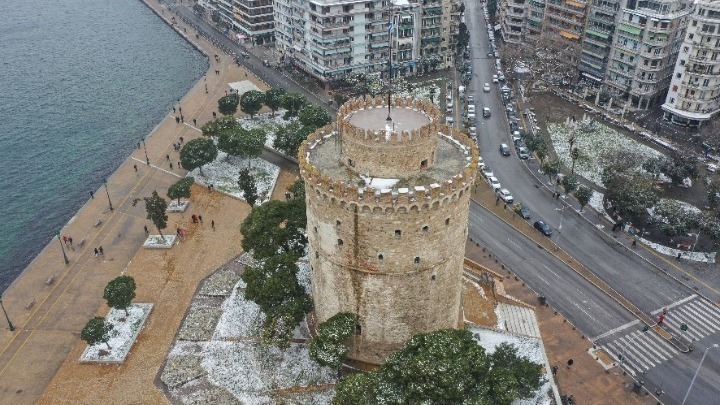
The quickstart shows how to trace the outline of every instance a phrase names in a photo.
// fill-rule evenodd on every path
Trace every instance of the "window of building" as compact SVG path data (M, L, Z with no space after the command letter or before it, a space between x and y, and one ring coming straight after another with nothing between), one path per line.
M315 257L318 258L319 258L319 252L316 251L315 253Z
M434 281L435 281L436 277L436 276L434 273L431 277L431 280Z
M401 236L401 232L402 234L401 230L395 230L395 236L396 238L400 238Z
M422 231L425 235L426 234L429 232L429 227L426 225L422 227Z
M446 218L445 223L446 226L448 226L450 222L450 219L448 218Z
M420 257L415 257L414 259L414 263L417 264L421 263L420 262Z
M336 221L336 227L338 227L338 229L341 225L342 224L341 221L337 220Z
M342 239L338 239L337 242L338 245L341 246L345 243L343 241Z
M378 257L379 260L383 260L384 258L383 254L379 254Z
M360 324L356 320L355 329L355 334L359 336L362 332L362 328Z
M427 167L428 162L427 159L421 161L421 169L426 169Z

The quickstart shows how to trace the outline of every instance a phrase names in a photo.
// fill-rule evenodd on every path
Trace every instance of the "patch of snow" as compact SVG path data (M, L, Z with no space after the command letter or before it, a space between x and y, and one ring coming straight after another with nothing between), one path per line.
M473 338L485 349L488 354L492 354L499 345L503 343L508 343L514 346L518 349L518 355L522 357L526 357L531 361L540 364L545 364L545 357L540 340L535 338L513 335L477 327L470 327L469 329L473 335Z
M276 150L273 145L276 135L277 129L281 127L289 124L297 120L297 117L292 117L287 120L283 118L286 110L280 109L274 115L271 113L256 114L254 118L241 118L237 119L243 128L250 130L258 128L263 129L266 133L266 138L265 147L271 149Z
M265 320L265 315L257 304L244 298L244 292L236 287L231 296L223 303L222 308L223 312L217 324L213 338L215 340L220 340L230 338L257 338L262 336L263 324Z
M240 169L248 167L248 162L250 165L250 171L255 180L257 188L258 198L256 205L269 201L281 168L260 158L247 159L228 155L223 152L219 152L216 160L192 171L188 173L188 176L194 177L196 183L205 186L212 184L216 190L220 191L239 199L244 199L244 194L237 183Z
M597 211L601 213L605 213L605 209L603 205L604 195L603 193L600 193L596 191L592 190L592 192L588 205L595 209Z
M176 240L176 235L149 235L146 240L143 244L143 247L147 249L170 249L174 244Z
M369 177L360 175L360 176L365 182L366 186L371 187L378 189L391 189L401 180L397 179L390 179Z
M307 294L311 294L311 279L310 264L306 261L298 261L297 263L299 271L296 275L298 282L304 289Z
M84 351L80 358L80 362L115 363L122 363L125 359L136 339L143 327L153 307L153 304L147 303L138 303L130 305L127 309L128 315L124 311L112 308L106 317L106 321L112 325L113 329L110 333L110 338L108 342L110 350L105 343L101 343L94 345L89 345Z
M248 80L241 81L228 83L228 85L231 89L236 91L240 96L248 91L254 90L261 91L254 83Z
M185 211L189 205L189 201L180 200L180 203L176 200L171 200L167 208L167 212L185 212Z

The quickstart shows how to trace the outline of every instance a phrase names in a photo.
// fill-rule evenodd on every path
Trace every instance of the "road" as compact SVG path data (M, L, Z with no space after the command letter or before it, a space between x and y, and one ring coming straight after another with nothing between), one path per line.
M465 18L470 32L471 53L474 77L469 86L477 101L477 109L490 108L493 114L489 119L478 118L478 145L485 162L491 166L495 175L517 200L530 205L534 219L544 219L554 230L553 238L558 245L645 313L656 319L662 308L671 307L669 317L684 314L685 318L694 322L696 331L702 328L705 333L698 334L697 349L720 340L720 316L716 319L712 312L714 305L694 296L694 291L671 276L678 272L665 262L656 260L652 263L593 225L571 208L562 210L564 204L552 198L551 191L530 174L530 170L513 154L510 158L501 156L498 150L500 143L511 144L508 124L497 84L493 84L491 78L495 72L495 60L486 56L491 50L481 4L468 1ZM698 362L697 351L690 354L676 353L653 351L654 334L635 338L637 323L618 325L628 318L620 315L618 305L600 297L589 283L569 275L562 264L545 257L545 252L523 243L503 226L495 226L487 211L476 205L471 205L470 233L473 239L484 245L497 257L512 268L515 273L537 292L548 297L551 304L556 307L587 336L603 336L598 343L607 344L619 354L625 346L629 347L626 358L639 368L638 376L652 392L664 390L663 402L680 403ZM720 366L707 358L690 396L696 400L688 403L702 403L717 395L720 381ZM689 307L688 299L704 303L707 315ZM716 301L720 298L714 289L700 286L699 291ZM491 93L482 92L482 84L491 83ZM720 350L716 350L714 358L720 358ZM562 217L562 232L558 230ZM669 328L676 336L680 332ZM716 323L718 328L707 326Z

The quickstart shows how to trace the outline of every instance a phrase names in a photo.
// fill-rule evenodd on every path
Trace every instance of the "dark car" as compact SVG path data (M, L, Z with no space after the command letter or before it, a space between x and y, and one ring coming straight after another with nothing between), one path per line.
M524 204L520 203L515 205L515 212L524 219L530 219L531 217L531 212L529 208L527 208Z
M507 144L503 143L502 143L499 148L500 153L504 156L510 156L510 149Z
M547 225L544 221L540 220L539 220L534 223L534 228L541 232L543 235L548 236L548 237L552 235L552 230L549 225Z

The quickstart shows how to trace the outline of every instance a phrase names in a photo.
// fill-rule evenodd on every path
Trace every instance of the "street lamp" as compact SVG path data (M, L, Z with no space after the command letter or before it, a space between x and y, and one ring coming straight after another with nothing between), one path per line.
M716 344L714 344L705 349L703 355L699 364L696 370L689 386L683 400L681 405L684 405L686 402L692 387L698 375L704 360L708 352L711 348L716 348L720 347L720 345Z
M63 252L64 261L66 265L69 264L69 261L67 257L66 253L64 249L63 243L60 237L60 235L58 232L57 237L57 238L61 246L62 254Z
M0 294L0 308L2 308L2 310L6 318L8 325L8 327L11 332L15 330L15 328L11 322L5 309L2 303L2 297Z
M106 192L108 198L109 206L110 211L113 211L114 209L112 205L111 199L110 198L108 189L107 185L107 181L105 178L104 183L104 184Z
M143 144L146 160L146 164L148 165L150 164L148 155L146 145L144 139L141 138L141 141Z

